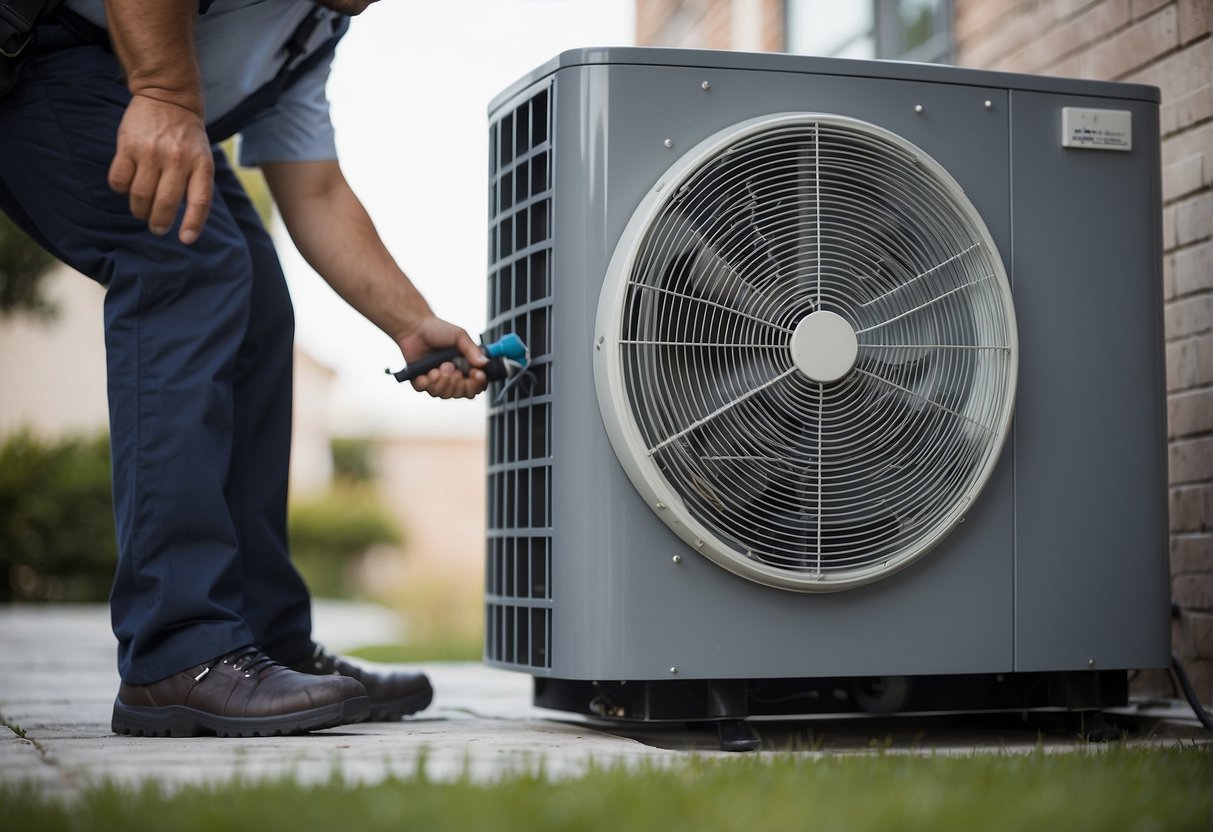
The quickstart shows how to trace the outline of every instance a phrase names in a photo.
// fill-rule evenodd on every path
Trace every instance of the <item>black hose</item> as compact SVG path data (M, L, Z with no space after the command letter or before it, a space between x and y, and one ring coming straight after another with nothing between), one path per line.
M1213 735L1213 716L1204 708L1196 694L1177 654L1173 652L1171 668L1173 676L1178 683L1197 718L1209 733Z

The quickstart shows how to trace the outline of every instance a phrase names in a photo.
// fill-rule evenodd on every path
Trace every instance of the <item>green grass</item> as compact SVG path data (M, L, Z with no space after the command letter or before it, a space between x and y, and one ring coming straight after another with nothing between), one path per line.
M428 640L416 643L376 645L365 646L346 652L347 655L373 662L413 664L424 662L445 661L480 661L482 657L482 642L478 639L447 638Z
M254 829L259 832L449 830L619 832L646 829L680 832L781 832L785 830L928 830L932 832L1022 830L1208 830L1210 826L1210 770L1208 749L1183 748L1138 750L1114 747L1101 752L1047 753L930 757L890 755L708 759L696 758L664 768L600 769L574 780L550 782L541 776L514 776L492 785L429 782L424 773L371 786L301 786L291 783L188 789L168 797L153 785L134 793L112 788L93 789L71 804L8 789L0 791L0 815L8 832L31 830L173 830L177 832Z

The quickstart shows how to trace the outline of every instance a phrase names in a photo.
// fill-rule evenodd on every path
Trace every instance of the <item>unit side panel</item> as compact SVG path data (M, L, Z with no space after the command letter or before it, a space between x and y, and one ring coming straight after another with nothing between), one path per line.
M1014 277L1021 350L1019 393L1016 414L1016 669L1025 671L1162 666L1168 663L1169 638L1163 351L1157 108L1149 104L1016 92L1012 98ZM1062 147L1062 107L1121 109L1132 113L1133 151L1070 149Z

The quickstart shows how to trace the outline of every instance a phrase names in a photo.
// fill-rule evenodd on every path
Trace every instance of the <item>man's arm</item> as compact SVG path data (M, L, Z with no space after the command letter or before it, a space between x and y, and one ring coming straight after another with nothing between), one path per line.
M406 360L413 360L438 349L457 346L474 369L466 378L449 363L414 381L414 387L441 398L471 397L483 390L487 382L482 368L487 362L479 348L465 331L435 316L424 299L389 254L365 209L347 183L336 161L294 161L265 163L261 166L289 233L306 260L348 303L397 342Z
M184 196L187 206L178 237L186 245L195 242L206 220L211 202L214 170L210 146L205 130L202 86L192 36L198 0L105 0L109 35L126 75L132 97L119 128L116 153L108 174L108 183L116 192L129 194L132 215L148 221L149 229L156 234L168 233Z

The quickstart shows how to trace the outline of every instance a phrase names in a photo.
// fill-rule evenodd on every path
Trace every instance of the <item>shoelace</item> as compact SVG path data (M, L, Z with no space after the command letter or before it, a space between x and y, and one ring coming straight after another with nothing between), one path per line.
M201 672L194 677L195 682L199 682L208 675L214 666L221 663L230 665L236 672L244 672L246 677L250 677L268 665L272 666L277 663L255 646L249 646L222 657L211 664L204 666Z
M227 662L237 671L241 671L250 676L276 663L258 647L250 646L237 652L224 657L223 661Z
M310 662L315 671L330 674L334 674L339 672L337 665L337 658L326 650L323 646L317 644Z

